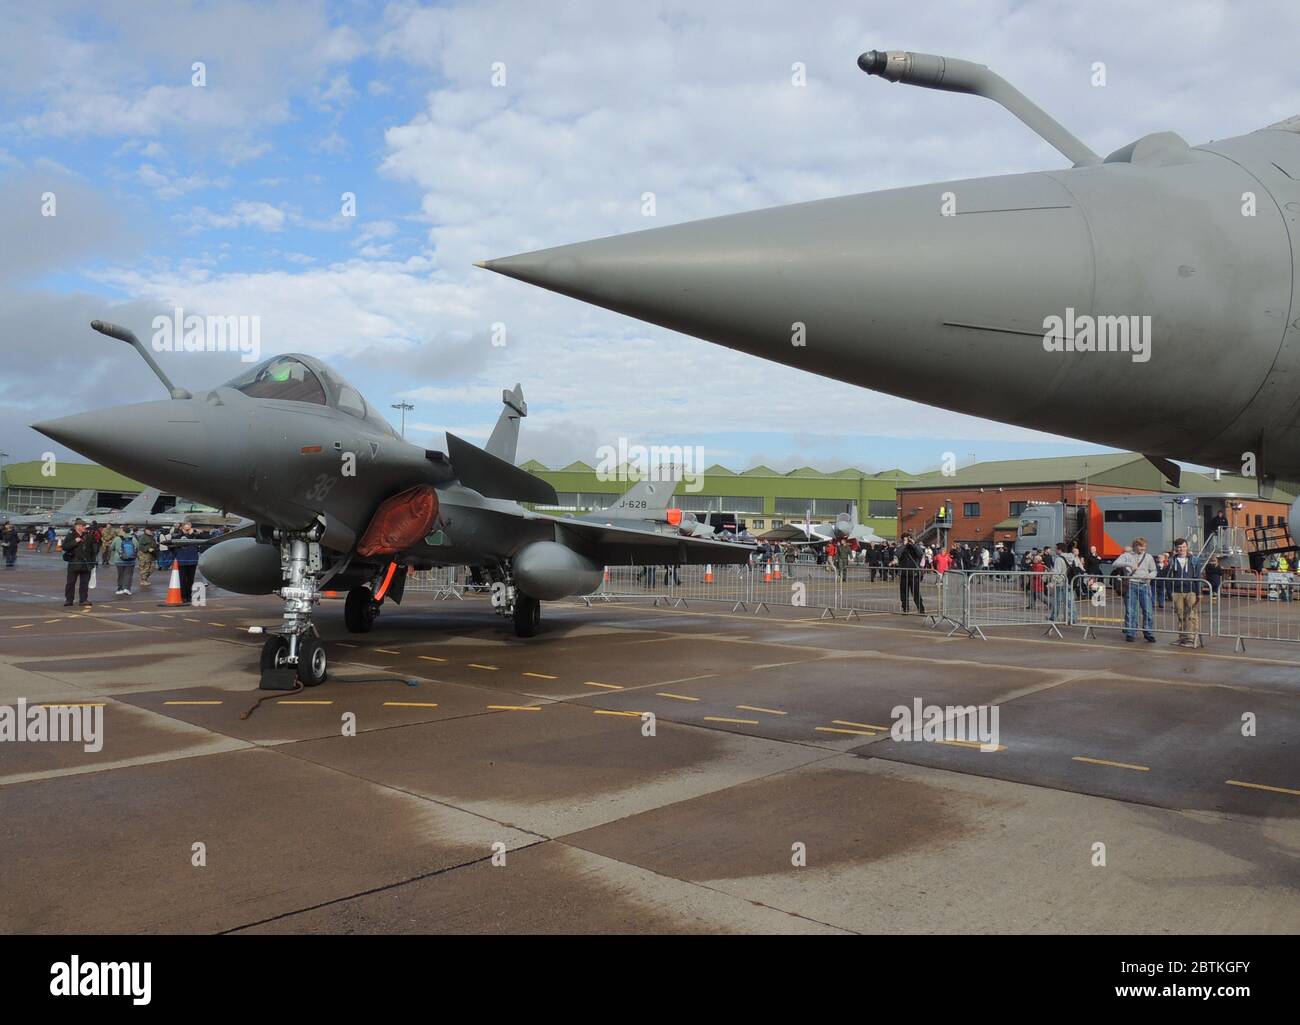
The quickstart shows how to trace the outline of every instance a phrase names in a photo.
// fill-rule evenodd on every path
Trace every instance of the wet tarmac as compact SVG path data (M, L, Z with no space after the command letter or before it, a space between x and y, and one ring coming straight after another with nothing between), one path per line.
M422 592L383 612L370 635L347 634L339 601L325 601L316 619L332 663L325 685L255 703L259 641L246 627L279 619L274 600L210 592L206 607L165 608L165 573L127 599L113 597L111 570L102 570L92 610L62 607L63 563L23 550L18 570L0 570L0 705L103 706L102 748L67 742L0 744L0 932L1294 932L1300 917L1300 648L1258 643L1245 655L1100 639L1048 639L1035 627L990 631L989 641L947 636L917 618L819 619L819 611L776 607L758 614L695 600L675 609L643 601L546 603L540 636L521 641L481 598L441 600ZM890 733L895 707L997 706L996 751L960 739L896 741Z

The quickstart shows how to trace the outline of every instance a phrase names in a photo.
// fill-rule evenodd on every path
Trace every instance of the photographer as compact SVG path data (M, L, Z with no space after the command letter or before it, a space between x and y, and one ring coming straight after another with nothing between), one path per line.
M90 608L89 587L91 573L97 563L98 547L94 534L88 529L84 520L78 519L63 540L63 558L67 566L64 607L71 607L74 603L74 591L79 590L81 604L86 608Z

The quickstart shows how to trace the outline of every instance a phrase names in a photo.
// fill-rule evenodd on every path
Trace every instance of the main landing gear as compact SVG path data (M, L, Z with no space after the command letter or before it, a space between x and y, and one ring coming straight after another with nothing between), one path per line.
M381 603L375 600L371 588L367 586L356 586L348 591L344 608L344 621L347 630L352 633L369 633L379 613Z
M518 590L515 586L508 566L501 566L492 575L492 604L497 614L512 618L516 636L526 638L535 636L540 631L541 617L541 609L540 600Z
M323 564L319 541L320 526L316 525L306 531L276 532L275 539L280 545L282 586L278 593L284 602L282 625L277 628L256 631L267 634L260 658L261 688L271 690L291 690L296 688L295 680L308 687L319 686L328 676L327 656L312 620L313 608L320 598L319 585Z

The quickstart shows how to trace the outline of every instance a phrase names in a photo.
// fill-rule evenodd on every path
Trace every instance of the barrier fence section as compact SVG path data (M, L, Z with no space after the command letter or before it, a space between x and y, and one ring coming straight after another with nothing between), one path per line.
M1295 574L1268 571L1224 580L1213 600L1216 611L1216 634L1235 640L1234 650L1245 651L1246 640L1300 641L1300 581Z
M932 625L982 638L987 628L1036 626L1058 637L1066 627L1082 628L1085 639L1101 630L1174 635L1194 646L1204 646L1206 637L1233 638L1238 652L1251 640L1300 643L1300 574L1269 572L1225 579L1217 591L1209 581L1157 578L1142 586L1107 576L1077 575L1063 583L1049 572L1002 571L916 570L851 564L841 570L832 563L772 561L766 564L663 566L624 565L607 567L600 587L582 599L586 602L643 599L677 605L708 601L730 605L733 611L762 611L773 606L821 609L823 617L901 614L924 617ZM405 588L447 601L480 590L462 566L409 572Z

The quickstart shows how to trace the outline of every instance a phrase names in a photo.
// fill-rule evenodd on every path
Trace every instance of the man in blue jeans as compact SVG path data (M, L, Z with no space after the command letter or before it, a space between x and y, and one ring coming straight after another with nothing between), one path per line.
M1147 543L1144 537L1134 539L1131 550L1122 554L1115 562L1113 571L1126 578L1124 629L1126 642L1134 642L1140 613L1144 639L1153 644L1156 640L1153 631L1152 587L1157 573L1155 561L1147 551Z

